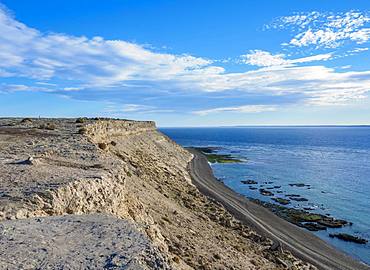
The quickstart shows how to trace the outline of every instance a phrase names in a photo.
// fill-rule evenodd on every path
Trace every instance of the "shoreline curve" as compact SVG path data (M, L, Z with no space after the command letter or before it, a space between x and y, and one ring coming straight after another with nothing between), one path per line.
M286 249L299 258L316 266L317 268L327 270L333 269L344 270L370 270L370 266L355 259L335 248L323 240L313 234L302 229L277 216L267 209L249 200L242 195L237 193L216 179L210 166L204 154L193 148L186 148L194 156L188 165L188 170L192 179L192 183L205 195L219 202L237 219L254 229L259 233L269 238L275 242L274 246L281 246Z

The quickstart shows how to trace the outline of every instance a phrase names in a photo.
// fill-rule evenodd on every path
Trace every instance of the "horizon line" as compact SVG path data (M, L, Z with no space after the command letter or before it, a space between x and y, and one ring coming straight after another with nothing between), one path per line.
M83 116L77 116L59 117L37 116L39 117L33 116L0 116L0 119L20 119L24 118L39 119L71 119L84 118L91 119L96 118L117 120L138 121L152 121L156 123L157 128L232 128L255 127L267 127L265 128L272 127L370 127L370 123L366 124L265 124L251 125L247 124L231 125L223 125L201 126L193 126L195 125L183 126L157 125L157 121L153 120L139 120L126 118L122 118L102 116L94 116L96 117L88 116L89 117Z
M270 125L266 124L268 125L229 125L209 126L158 126L158 128L233 128L254 127L267 127L265 128L272 127L370 127L370 124L319 124L307 125L303 124L293 125Z

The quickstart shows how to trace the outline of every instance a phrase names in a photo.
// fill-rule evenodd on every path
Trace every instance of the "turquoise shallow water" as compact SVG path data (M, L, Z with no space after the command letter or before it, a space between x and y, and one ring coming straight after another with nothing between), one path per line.
M216 177L238 192L246 196L272 202L270 198L259 194L258 190L250 190L247 185L241 184L241 180L252 179L260 183L273 181L273 185L281 186L283 193L275 195L282 197L286 194L298 194L309 200L305 202L293 202L289 207L304 208L311 208L313 212L332 215L333 217L351 221L353 225L338 229L331 229L314 233L338 248L358 259L370 264L370 243L363 245L333 239L328 236L330 232L344 232L357 235L370 240L370 127L236 127L234 128L162 128L161 131L183 146L215 146L222 147L220 153L231 154L247 161L242 163L232 164L216 164L212 165ZM291 183L302 183L309 184L311 188L303 187L291 187Z

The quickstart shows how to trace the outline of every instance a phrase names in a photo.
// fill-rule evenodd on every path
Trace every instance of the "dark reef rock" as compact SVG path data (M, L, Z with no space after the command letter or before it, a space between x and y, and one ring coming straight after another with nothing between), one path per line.
M339 228L351 224L350 222L343 220L337 219L323 215L302 210L288 207L277 204L266 202L256 199L250 198L250 200L254 202L267 208L280 217L300 227L302 227L312 231L323 230L327 228ZM276 198L272 198L273 200Z
M253 180L242 180L241 183L246 184L252 185L253 183L253 185L259 183Z
M287 194L284 196L289 197L300 197L300 195L296 194Z
M259 189L260 194L264 196L273 196L275 195L271 192L267 190L263 189Z
M228 154L208 154L204 153L207 159L210 163L241 163L242 161Z
M222 149L221 147L192 147L195 149L199 151L204 153L209 154L213 153Z
M367 240L359 237L344 233L339 233L337 234L330 234L328 235L332 238L337 238L344 241L357 243L360 244L365 244L369 241Z
M296 201L301 202L308 201L308 199L299 197L289 197L290 199Z
M310 185L309 184L299 183L292 183L288 185L293 187L295 186L296 187L310 187Z
M192 148L201 152L206 156L208 161L211 163L237 163L242 162L242 161L233 157L232 155L228 154L215 154L217 153L214 153L223 148L217 147L192 147Z
M310 231L316 231L325 230L328 228L324 226L316 223L306 222L308 223L301 223L301 226L306 229Z
M348 224L348 222L344 220L333 220L333 218L325 216L326 217L319 221L318 222L318 223L324 226L331 228L340 228Z
M283 205L291 204L290 203L289 199L288 201L287 199L274 197L273 199L272 197L272 200Z

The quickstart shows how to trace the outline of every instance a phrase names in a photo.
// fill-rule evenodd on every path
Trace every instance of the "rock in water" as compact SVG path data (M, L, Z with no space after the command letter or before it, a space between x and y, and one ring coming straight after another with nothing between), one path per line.
M344 241L357 243L360 244L365 244L369 241L367 240L359 237L344 233L339 233L337 234L330 234L328 235L332 238L337 238Z

